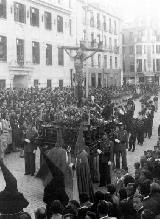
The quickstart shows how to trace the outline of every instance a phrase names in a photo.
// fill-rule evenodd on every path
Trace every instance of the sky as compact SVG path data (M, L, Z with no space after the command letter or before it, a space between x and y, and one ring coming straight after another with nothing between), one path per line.
M134 21L138 16L146 17L145 18L149 16L154 17L156 17L155 16L160 18L160 5L160 0L88 0L90 1L103 4L104 5L111 11L113 10L116 14L122 18L124 22L130 22ZM159 23L160 21L160 19L159 18Z

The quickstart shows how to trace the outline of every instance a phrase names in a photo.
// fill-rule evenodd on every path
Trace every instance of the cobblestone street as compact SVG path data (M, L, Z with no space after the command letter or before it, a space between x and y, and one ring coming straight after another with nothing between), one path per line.
M34 177L24 175L24 160L21 158L19 158L19 153L11 153L13 154L7 156L5 160L5 162L17 179L18 183L19 191L23 192L24 195L29 202L29 206L26 210L33 215L34 214L34 210L38 207L44 206L44 204L42 200L43 194L43 186L41 180L38 179ZM159 123L160 115L159 113L155 113L154 124L153 131L153 135L151 139L145 139L144 145L142 146L136 145L136 150L133 154L133 152L126 152L128 153L127 158L128 158L128 162L129 172L133 173L133 164L137 161L141 158L139 157L143 155L143 151L149 149L153 149L153 146L156 144L157 140L157 128ZM5 183L3 179L1 171L0 172L0 182L1 180L0 186L0 190L4 190ZM140 109L140 105L139 101L136 101L136 107L135 116L136 116ZM37 156L36 160L37 166L37 170L39 167L39 151L37 151Z

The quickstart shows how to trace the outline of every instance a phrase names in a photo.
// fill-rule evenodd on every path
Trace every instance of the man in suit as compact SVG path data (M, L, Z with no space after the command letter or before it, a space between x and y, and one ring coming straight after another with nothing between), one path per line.
M116 156L116 168L119 169L120 169L120 154L122 158L122 169L126 170L126 171L128 170L127 165L127 157L126 150L128 147L128 137L127 132L124 128L124 127L123 123L119 123L118 126L119 124L119 130L117 134L117 138L115 140L116 145L117 143L116 147L117 145Z
M34 176L35 170L35 153L37 148L34 143L34 139L38 136L38 133L35 126L33 125L28 125L28 127L26 133L26 138L24 140L24 152L25 168L25 175L29 175Z

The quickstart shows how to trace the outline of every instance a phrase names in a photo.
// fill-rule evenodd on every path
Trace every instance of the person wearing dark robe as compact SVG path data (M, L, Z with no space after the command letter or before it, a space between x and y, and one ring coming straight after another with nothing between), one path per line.
M17 184L17 180L16 179L5 165L2 159L0 159L0 165L6 185L4 190L0 192L0 210L1 218L12 219L18 219L21 214L22 213L24 208L26 208L29 204L27 200L24 197L22 193L18 192Z
M86 193L91 201L93 200L93 188L90 171L89 160L88 161L89 153L89 149L85 144L83 134L83 124L81 124L78 137L77 140L75 148L76 166L76 170L77 180L78 190L79 194L84 193Z
M50 218L51 214L50 207L51 209L51 204L54 200L58 200L63 204L61 205L65 206L68 204L69 198L66 192L65 191L65 178L64 174L60 169L60 168L55 165L43 151L41 151L48 167L52 175L52 179L51 180L47 185L44 190L44 193L43 200L47 205L46 209L47 213L47 218Z
M47 152L47 154L50 160L63 172L65 176L65 180L68 180L66 179L67 177L68 179L66 169L67 171L68 156L67 151L63 148L64 146L64 142L62 136L62 130L59 128L57 131L57 140L55 145L52 149ZM44 182L44 186L45 186L51 181L53 177L51 173L44 163L43 167L41 167L45 169L45 175L43 176Z
M105 106L102 112L102 116L106 121L110 119L110 118L113 113L113 105L112 105L110 100L108 100L108 102Z
M107 185L111 183L111 178L110 167L113 161L113 142L110 141L107 135L108 134L104 134L104 135L100 144L100 149L97 150L98 153L99 151L99 165L100 179L100 183L99 187L102 187Z

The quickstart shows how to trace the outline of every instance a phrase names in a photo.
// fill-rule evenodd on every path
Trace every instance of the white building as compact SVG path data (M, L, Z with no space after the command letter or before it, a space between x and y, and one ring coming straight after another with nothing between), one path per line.
M31 1L27 0L1 0L0 3L0 87L25 87L37 85L40 87L48 86L69 85L71 84L70 77L70 73L73 68L73 63L67 55L59 47L66 44L71 46L73 43L72 29L71 1L69 0L61 1L63 0L42 0L44 1L36 0Z
M77 16L76 23L77 23L76 36L76 42L78 43L81 41L87 41L89 47L96 48L99 42L102 41L103 43L103 48L106 52L99 52L92 57L88 60L89 76L89 86L93 87L102 86L106 87L112 85L121 85L121 79L122 59L121 61L122 53L122 48L121 25L121 20L117 17L109 13L108 13L106 9L94 4L88 4L86 9L86 2L83 0L77 0L77 9L75 12Z
M0 0L0 87L26 87L37 86L41 87L70 86L72 85L74 71L74 63L60 46L79 46L81 41L89 41L92 48L96 47L98 41L103 41L103 48L107 51L104 53L97 53L93 58L88 61L89 73L89 86L95 87L100 86L119 85L121 80L121 36L120 38L121 27L119 18L108 13L101 9L97 6L89 4L85 11L85 2L78 0Z

